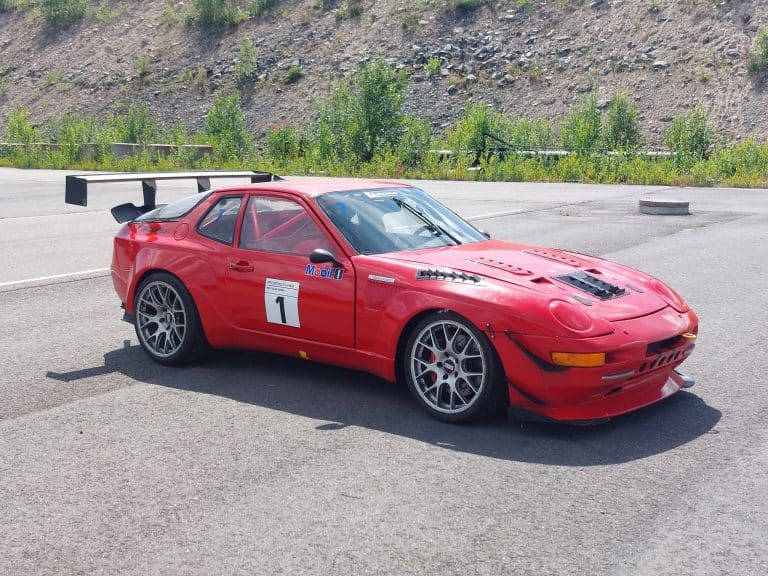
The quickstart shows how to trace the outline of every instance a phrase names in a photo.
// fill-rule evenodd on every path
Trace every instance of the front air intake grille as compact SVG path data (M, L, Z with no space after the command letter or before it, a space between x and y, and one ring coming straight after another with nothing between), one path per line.
M585 272L581 271L559 276L553 278L558 280L596 297L602 300L608 300L620 297L626 294L626 290L599 279Z

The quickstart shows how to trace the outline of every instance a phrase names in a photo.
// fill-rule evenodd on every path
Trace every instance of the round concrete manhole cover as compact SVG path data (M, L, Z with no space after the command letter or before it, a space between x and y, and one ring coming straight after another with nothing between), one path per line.
M641 199L639 202L639 209L641 214L660 215L690 215L689 206L689 202L675 199Z

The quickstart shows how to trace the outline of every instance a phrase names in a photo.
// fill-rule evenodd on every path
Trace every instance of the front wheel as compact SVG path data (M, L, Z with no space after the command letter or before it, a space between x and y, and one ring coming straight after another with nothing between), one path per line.
M187 362L204 351L206 346L205 338L194 301L182 282L172 275L161 272L151 274L141 282L136 294L135 303L135 328L140 344L153 360L163 365L179 365Z
M498 414L506 404L506 387L502 378L502 370L496 353L486 336L467 320L451 311L431 314L420 321L413 329L407 341L404 357L404 371L409 388L419 403L434 417L442 421L461 422L478 419Z

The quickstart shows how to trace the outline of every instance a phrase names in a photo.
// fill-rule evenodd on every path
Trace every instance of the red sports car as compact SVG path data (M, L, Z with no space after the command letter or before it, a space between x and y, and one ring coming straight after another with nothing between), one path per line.
M694 384L675 370L693 350L698 327L697 317L680 296L655 277L603 259L565 251L493 240L419 189L398 182L324 179L269 181L205 192L156 208L153 189L142 209L127 204L112 210L125 223L115 237L112 271L113 283L144 350L158 363L174 365L197 359L205 347L257 349L366 371L391 381L404 379L419 404L433 417L451 422L485 417L509 406L561 421L601 420L647 406Z

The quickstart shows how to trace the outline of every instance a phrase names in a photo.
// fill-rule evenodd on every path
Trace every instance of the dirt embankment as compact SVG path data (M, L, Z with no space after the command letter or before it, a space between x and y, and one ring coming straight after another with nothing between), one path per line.
M760 29L768 28L768 3L758 0L593 0L517 0L490 3L468 13L446 7L445 1L363 1L361 14L350 17L332 9L318 9L316 0L283 0L269 13L216 34L184 24L191 2L125 1L95 4L83 21L63 31L50 30L30 9L0 12L0 132L10 111L25 106L40 123L68 112L101 116L122 111L131 103L144 102L166 123L186 122L192 130L199 127L217 89L240 90L247 119L257 139L270 127L285 122L304 123L313 116L314 105L328 96L335 81L353 72L367 57L381 57L409 71L412 79L406 102L407 111L432 121L437 133L458 117L467 101L483 101L513 116L543 116L557 123L594 89L600 98L609 99L618 89L628 93L640 109L645 137L650 146L659 146L672 119L700 102L725 139L768 138L768 84L746 72L746 55ZM235 81L235 65L242 40L250 38L256 46L257 71L254 81L238 86ZM289 83L286 73L296 65L305 73L298 82ZM424 67L433 56L441 62L437 70Z

